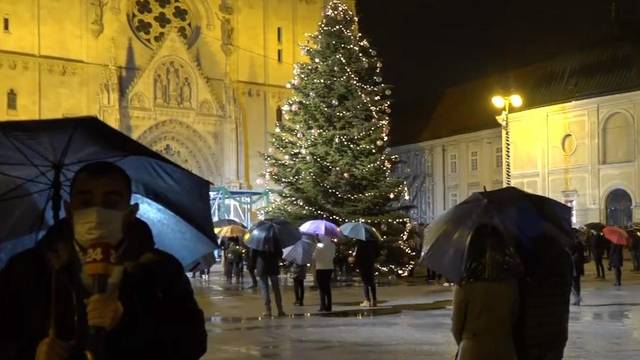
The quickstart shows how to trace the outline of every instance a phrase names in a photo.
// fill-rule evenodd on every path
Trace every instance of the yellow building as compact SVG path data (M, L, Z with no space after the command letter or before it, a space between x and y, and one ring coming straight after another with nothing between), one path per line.
M278 116L278 105L290 94L284 85L292 76L292 64L304 60L297 45L305 41L305 34L316 30L325 0L0 0L0 95L3 99L0 106L0 120L15 120L64 117L93 114L171 159L215 183L233 187L254 187L264 164L259 152L266 150L269 132Z

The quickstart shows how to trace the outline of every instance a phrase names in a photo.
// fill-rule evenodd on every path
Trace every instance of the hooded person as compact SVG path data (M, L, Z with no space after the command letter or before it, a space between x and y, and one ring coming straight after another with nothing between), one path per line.
M3 360L24 359L51 360L84 359L94 340L95 329L101 329L103 343L101 359L199 359L206 351L206 336L203 313L197 305L190 285L181 265L175 257L156 248L150 227L136 216L138 204L131 204L131 180L122 168L107 162L96 162L84 166L77 171L72 181L69 202L65 204L67 217L53 225L35 246L13 257L0 272L0 356ZM92 266L103 267L107 262L109 269L104 286L98 293L94 293L96 280L91 275ZM94 263L96 259L103 259L108 255L105 263Z
M480 225L474 232L469 241L463 281L455 289L454 294L452 320L452 334L458 346L457 360L485 359L504 360L516 360L516 350L513 338L513 333L518 311L518 283L516 278L522 270L517 256L507 243L503 235L496 227L489 225Z

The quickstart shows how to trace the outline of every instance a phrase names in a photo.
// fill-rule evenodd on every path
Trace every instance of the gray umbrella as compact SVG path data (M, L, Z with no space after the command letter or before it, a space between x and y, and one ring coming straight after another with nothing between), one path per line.
M366 224L359 222L350 222L352 223L347 223L340 226L340 230L344 236L352 238L363 241L381 241L381 237L377 231L372 227Z
M313 254L317 246L317 241L313 236L303 235L302 239L292 246L283 249L283 259L289 262L293 262L299 265L303 265L310 264L312 260Z

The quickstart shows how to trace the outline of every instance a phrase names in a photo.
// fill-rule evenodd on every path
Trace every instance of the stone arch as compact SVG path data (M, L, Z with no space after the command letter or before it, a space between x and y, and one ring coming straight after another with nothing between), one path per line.
M600 137L601 141L600 152L601 163L604 164L631 162L635 160L635 129L633 117L628 113L624 111L616 111L608 114L602 124L600 130Z
M185 168L213 182L217 175L217 165L215 159L210 156L216 152L211 150L213 147L204 135L190 125L180 120L170 119L155 124L146 129L138 136L137 140Z
M631 224L633 220L633 199L630 193L624 189L617 187L607 193L605 200L606 220L606 224L625 227Z

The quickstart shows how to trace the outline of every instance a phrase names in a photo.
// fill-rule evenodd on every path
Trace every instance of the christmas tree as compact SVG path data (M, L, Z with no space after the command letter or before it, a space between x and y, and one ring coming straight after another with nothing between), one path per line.
M266 158L265 182L280 187L277 199L265 210L270 214L284 217L295 222L321 218L340 224L353 221L366 222L380 230L385 238L382 245L385 258L380 268L404 274L412 267L414 255L405 240L409 228L408 219L397 207L398 201L408 196L404 181L391 177L391 168L398 159L388 153L390 88L382 82L382 64L367 42L357 31L357 18L342 1L333 0L327 6L317 32L309 36L307 44L300 46L310 61L294 64L294 79L287 84L294 94L282 105L283 119L277 123Z

